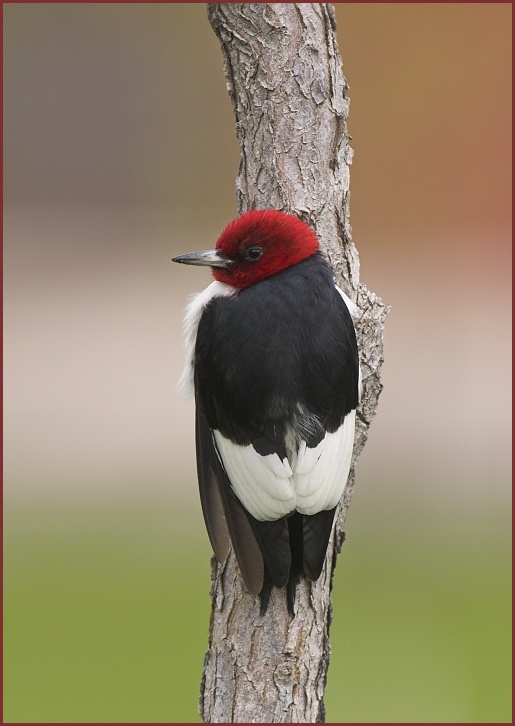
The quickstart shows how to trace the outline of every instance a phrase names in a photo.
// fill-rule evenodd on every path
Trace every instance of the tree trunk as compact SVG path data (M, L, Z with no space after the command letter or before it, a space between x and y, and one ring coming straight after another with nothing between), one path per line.
M259 600L246 593L232 552L221 567L213 561L212 606L208 652L205 659L199 710L205 723L312 723L325 721L323 699L330 653L328 633L332 615L330 595L332 571L343 540L343 528L354 482L354 464L364 444L381 388L379 375L382 358L383 323L388 309L359 282L359 262L349 226L349 167L352 157L346 126L349 102L335 35L334 11L330 4L273 4L208 4L209 20L221 43L228 90L236 117L236 131L242 152L236 187L239 214L254 208L272 208L296 214L314 227L339 284L360 308L356 324L363 380L363 394L357 417L353 464L344 496L339 505L322 575L316 583L302 582L297 589L295 618L288 616L285 593L274 588L267 614L261 617Z

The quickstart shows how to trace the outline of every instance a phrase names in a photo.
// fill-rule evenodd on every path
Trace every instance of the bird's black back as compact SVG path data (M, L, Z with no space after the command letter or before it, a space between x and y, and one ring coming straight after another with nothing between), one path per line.
M239 292L236 297L218 297L211 300L203 314L199 325L195 355L195 366L198 391L210 426L237 443L250 443L260 426L290 418L299 402L325 422L327 430L334 431L358 402L358 357L355 333L350 313L334 285L330 269L319 253L300 263Z

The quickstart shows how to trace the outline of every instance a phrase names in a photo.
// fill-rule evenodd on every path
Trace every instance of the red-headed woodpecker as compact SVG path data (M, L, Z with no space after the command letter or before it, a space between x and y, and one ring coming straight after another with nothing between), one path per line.
M287 587L288 608L293 613L296 584L302 576L317 581L323 566L336 507L344 491L350 469L360 382L356 336L351 314L357 308L335 284L329 266L322 255L316 235L306 223L291 215L271 210L249 211L227 225L213 249L174 257L174 262L210 266L215 280L188 305L185 318L186 363L180 386L195 395L197 466L202 508L209 537L218 562L225 561L231 541L247 591L261 598L261 612L265 613L272 587Z

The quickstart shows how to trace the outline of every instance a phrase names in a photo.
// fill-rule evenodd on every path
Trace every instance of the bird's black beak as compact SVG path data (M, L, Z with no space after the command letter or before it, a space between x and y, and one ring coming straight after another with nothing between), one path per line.
M172 261L184 264L207 266L221 268L229 268L232 264L234 262L218 250L214 249L215 250L207 250L180 255L172 258Z

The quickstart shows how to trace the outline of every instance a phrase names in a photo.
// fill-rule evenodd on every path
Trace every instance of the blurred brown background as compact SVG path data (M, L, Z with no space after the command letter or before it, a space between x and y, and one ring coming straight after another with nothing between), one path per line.
M91 702L99 703L98 719L108 719L114 695L81 692L84 663L75 663L77 683L67 712L58 686L60 654L36 667L31 643L55 642L58 626L44 623L41 592L32 577L67 570L59 558L80 533L85 543L78 559L67 562L81 589L86 577L77 563L96 569L89 540L108 529L169 545L158 577L174 581L173 562L198 546L204 549L188 572L201 581L202 609L192 626L202 637L190 682L196 692L207 626L208 546L197 501L192 404L184 403L174 389L182 367L181 316L188 295L209 283L209 273L172 265L172 255L211 246L225 224L235 216L234 181L239 156L217 40L208 25L205 4L135 3L4 3L4 366L6 579L8 650L7 702L11 720L94 720ZM409 551L420 532L425 536L414 569L425 581L425 568L434 566L435 547L442 562L460 552L454 572L434 576L443 594L466 565L477 573L476 589L485 595L480 573L499 566L503 608L508 601L511 401L511 3L337 3L338 42L351 97L349 128L355 153L351 174L351 225L361 260L361 279L392 308L387 321L382 396L357 472L357 486L348 521L349 544L339 564L340 575L375 537L378 553L394 538L400 547L380 566L395 574L400 552ZM506 611L502 609L487 685L500 713L472 704L483 670L468 678L465 665L451 667L458 676L440 710L421 684L405 714L381 696L374 712L342 706L345 720L490 720L505 715L508 677ZM351 628L360 653L359 624L338 609L333 631L341 632L344 644L338 656L352 672L358 667L345 645ZM395 582L386 577L403 603L416 592L418 580ZM196 695L184 711L163 708L164 719L195 719ZM470 627L463 640L496 615L469 611ZM57 532L64 538L36 568L34 558ZM432 653L436 663L467 662L471 654ZM380 652L393 631L385 621L373 637ZM67 585L56 576L47 604L50 611ZM16 693L34 692L33 711L24 711ZM383 589L361 593L381 611ZM358 568L374 580L373 553ZM141 720L153 720L142 699L137 711ZM427 619L414 607L413 632ZM34 613L20 614L19 601L34 603ZM344 588L347 598L360 597L357 585ZM43 675L55 667L54 691ZM105 638L89 658L101 660ZM156 559L154 550L141 565L143 572ZM99 603L106 585L95 581ZM412 673L414 665L401 657L402 667ZM41 622L32 636L27 622Z

